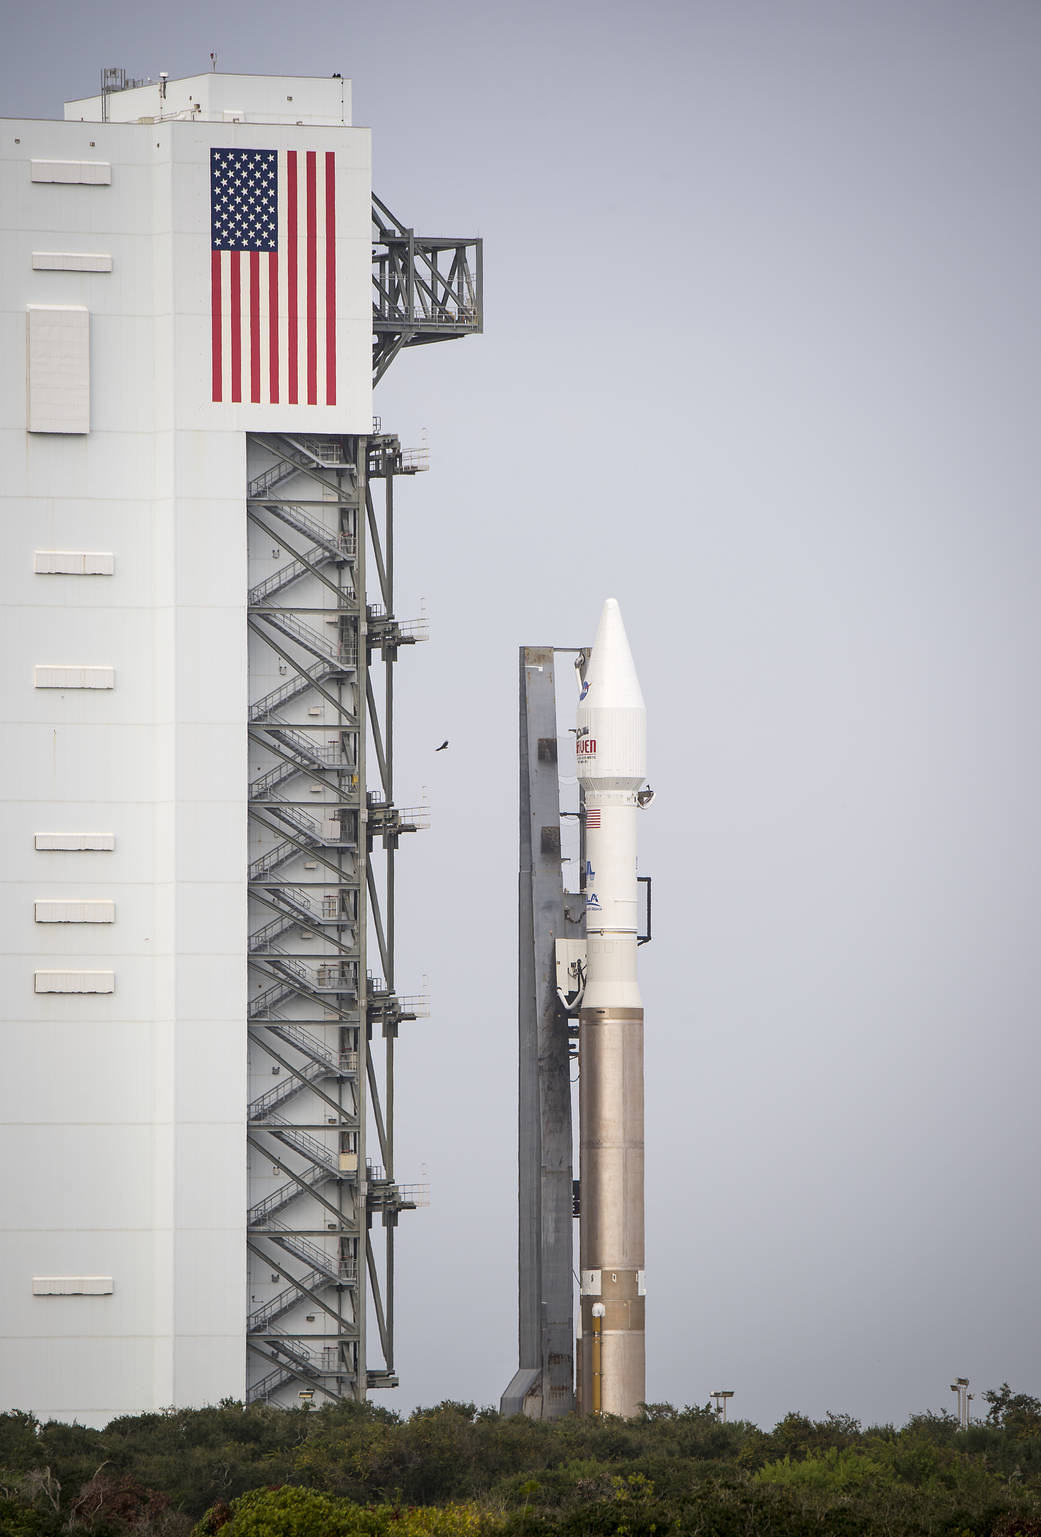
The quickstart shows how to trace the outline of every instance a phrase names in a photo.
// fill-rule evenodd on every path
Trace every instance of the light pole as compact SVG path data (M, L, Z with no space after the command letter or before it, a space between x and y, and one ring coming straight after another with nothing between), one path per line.
M715 1390L710 1393L710 1397L715 1400L715 1412L720 1416L723 1423L727 1423L727 1400L734 1396L734 1390Z

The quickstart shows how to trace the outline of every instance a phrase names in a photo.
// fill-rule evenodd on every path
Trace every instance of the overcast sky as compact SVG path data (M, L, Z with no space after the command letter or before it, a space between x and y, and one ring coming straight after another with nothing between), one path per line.
M399 492L399 614L429 606L433 637L400 664L397 786L404 804L429 787L435 823L399 861L399 987L431 987L432 1017L402 1029L397 1135L399 1178L431 1178L431 1208L401 1219L398 1300L398 1409L451 1397L495 1404L516 1367L515 1188L517 646L589 642L604 595L619 597L647 699L654 806L641 820L641 871L654 877L655 939L640 955L647 1019L648 1397L686 1404L733 1387L732 1413L769 1426L789 1408L883 1421L953 1405L953 1376L1041 1393L1038 1236L1041 775L1038 726L1041 427L1040 9L1034 0L644 0L335 4L331 2L9 4L0 67L3 115L60 116L62 101L94 92L102 64L146 75L224 71L352 76L356 123L373 127L376 191L417 231L485 236L486 335L401 355L376 393L375 408L409 446L428 429L433 469Z

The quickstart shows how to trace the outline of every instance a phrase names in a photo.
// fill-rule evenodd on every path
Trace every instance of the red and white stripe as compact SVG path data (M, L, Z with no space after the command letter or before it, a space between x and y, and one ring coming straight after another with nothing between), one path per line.
M278 250L274 252L211 252L212 398L215 402L336 405L336 262L335 153L281 149L278 153Z

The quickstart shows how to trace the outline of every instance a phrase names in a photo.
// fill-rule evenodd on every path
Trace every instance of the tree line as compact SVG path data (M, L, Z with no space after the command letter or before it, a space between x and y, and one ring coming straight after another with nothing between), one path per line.
M117 1418L101 1431L13 1412L0 1415L0 1532L6 1537L130 1537L520 1537L535 1534L738 1537L1041 1537L1041 1400L1005 1385L985 1393L986 1419L963 1430L948 1413L914 1415L905 1426L863 1426L849 1415L830 1413L821 1421L790 1412L769 1432L742 1421L723 1423L712 1408L648 1404L634 1421L573 1416L554 1422L536 1422L450 1401L403 1417L369 1403L284 1410L238 1403Z

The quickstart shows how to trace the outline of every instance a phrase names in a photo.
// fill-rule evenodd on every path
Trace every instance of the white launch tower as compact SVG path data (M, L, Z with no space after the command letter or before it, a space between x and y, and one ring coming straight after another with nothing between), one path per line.
M138 85L106 70L101 96L68 104L64 120L3 123L0 394L5 530L3 703L7 776L2 805L4 985L0 1082L0 1406L103 1425L113 1415L234 1398L324 1402L393 1382L393 1238L398 1212L415 1200L395 1182L390 1112L396 1027L420 1009L395 991L392 913L396 843L422 819L395 806L390 718L394 658L422 634L393 617L393 477L411 471L394 437L373 430L371 386L402 346L480 330L479 246L414 237L371 195L369 131L351 126L349 81L217 75ZM415 303L414 265L423 264L425 307Z

